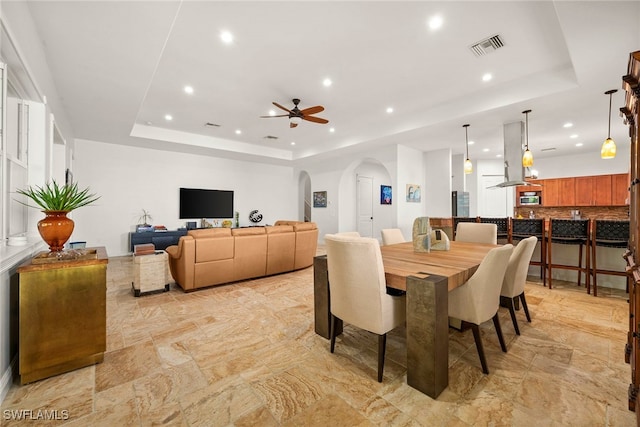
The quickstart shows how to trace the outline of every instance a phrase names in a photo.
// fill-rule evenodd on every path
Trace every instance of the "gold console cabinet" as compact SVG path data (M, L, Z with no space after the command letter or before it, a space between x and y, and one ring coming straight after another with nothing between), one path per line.
M87 248L87 254L75 260L47 262L41 262L46 252L38 255L18 268L19 281L18 302L19 373L21 385L103 361L106 344L106 272L108 260L105 248Z

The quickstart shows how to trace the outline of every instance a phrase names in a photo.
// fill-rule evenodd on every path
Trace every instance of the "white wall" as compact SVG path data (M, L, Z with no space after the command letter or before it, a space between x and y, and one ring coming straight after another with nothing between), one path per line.
M373 233L372 237L377 238L381 243L381 230L385 228L395 228L395 213L393 206L399 202L398 198L404 195L402 192L398 196L398 191L396 187L392 186L392 205L384 205L380 204L380 185L392 185L390 174L385 167L378 162L366 161L357 166L355 170L353 176L358 175L364 176L372 178L373 198ZM354 181L353 185L357 185Z
M407 146L397 145L397 183L399 198L397 224L397 228L400 228L407 239L412 236L413 223L416 217L426 216L425 209L425 164L423 152ZM420 184L422 191L421 203L412 203L406 202L406 188L407 184Z
M450 217L452 213L451 210L451 198L452 186L451 182L452 170L451 149L440 150L430 151L424 154L425 164L425 184L423 193L426 215L430 217Z
M630 164L630 151L626 148L622 147L618 145L617 156L613 159L604 160L600 158L599 153L580 154L573 156L546 158L535 159L535 163L533 169L537 170L539 179L559 178L622 173L628 173Z
M88 187L101 197L97 204L75 210L72 216L76 224L71 241L86 241L89 246L105 246L110 257L128 254L129 232L134 230L143 208L151 213L154 225L163 224L170 230L185 226L185 220L178 219L179 187L230 190L234 190L234 209L239 212L240 226L252 225L248 219L249 212L257 208L263 216L262 224L272 224L279 219L298 219L298 176L294 176L292 167L229 160L211 157L129 147L84 140L76 140L75 148L74 179L81 188Z

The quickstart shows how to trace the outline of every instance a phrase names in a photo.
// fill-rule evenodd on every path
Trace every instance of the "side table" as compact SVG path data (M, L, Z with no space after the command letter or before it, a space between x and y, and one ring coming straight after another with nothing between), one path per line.
M161 292L169 291L170 284L172 277L169 270L168 255L164 250L156 251L152 254L138 255L133 254L134 266L134 280L132 283L132 291L135 297Z

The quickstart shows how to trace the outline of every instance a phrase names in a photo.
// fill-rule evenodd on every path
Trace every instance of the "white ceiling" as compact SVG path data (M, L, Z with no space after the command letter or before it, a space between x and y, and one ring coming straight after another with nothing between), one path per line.
M524 119L523 110L529 109L529 142L535 158L592 152L596 157L606 136L609 100L604 91L621 88L621 77L626 71L629 53L640 48L640 1L538 1L445 1L250 2L242 1L85 1L29 1L29 7L45 48L47 60L76 138L283 163L305 159L313 160L398 142L426 151L450 147L455 154L464 152L464 124L469 122L470 158L495 158L502 150L502 124ZM292 108L291 98L301 98L300 109L322 104L326 110L316 115L330 120L327 125L305 122L290 130L287 118L259 118L273 109L272 100ZM625 102L621 89L613 96L612 135L621 150L628 147L627 129L617 111ZM506 46L479 58L468 49L472 44L499 33ZM442 28L433 32L426 23L434 14L443 17ZM233 44L225 45L218 36L225 29L234 34ZM183 93L185 84L194 87L193 95ZM327 76L334 82L329 88L321 84ZM481 79L486 72L494 76L489 83ZM165 113L173 116L171 123L164 120ZM573 128L563 128L564 122L573 122ZM221 127L206 127L208 121Z

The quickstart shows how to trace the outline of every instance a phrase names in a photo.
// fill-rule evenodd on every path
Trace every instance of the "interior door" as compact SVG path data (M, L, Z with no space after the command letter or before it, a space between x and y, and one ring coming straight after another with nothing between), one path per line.
M373 237L373 178L357 175L357 217L358 231L362 237Z
M503 217L508 216L507 209L507 188L488 188L496 185L504 181L504 176L484 175L481 178L481 188L478 201L478 215L482 217Z

